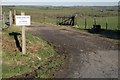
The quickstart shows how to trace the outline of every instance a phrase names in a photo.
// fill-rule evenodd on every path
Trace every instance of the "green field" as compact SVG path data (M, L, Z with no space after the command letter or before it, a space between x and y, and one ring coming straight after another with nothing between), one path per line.
M14 31L19 32L21 33L21 29L15 26L13 26L3 31L3 47L2 45L3 51L3 56L2 54L3 62L2 68L3 74L3 78L6 78L23 74L31 72L32 70L37 69L36 71L37 73L36 77L38 78L39 77L44 78L48 77L51 71L54 71L57 66L59 66L63 63L64 57L65 56L54 56L56 57L51 60L53 61L49 61L49 57L50 59L55 53L54 49L45 41L39 38L28 33L26 37L27 39L27 53L24 55L23 56L21 52L19 52L15 46L14 38L8 35L9 33ZM3 13L5 13L5 21L7 21L9 10L14 9L16 10L17 15L20 15L21 11L25 12L26 15L31 15L32 24L33 22L38 23L51 24L56 25L57 20L56 17L59 16L64 16L77 15L76 18L76 26L80 29L84 31L83 29L85 29L85 18L87 21L87 29L90 29L94 23L93 21L95 17L96 18L96 22L102 26L102 30L106 28L106 21L108 25L108 30L101 32L101 35L106 37L114 39L118 39L118 36L116 30L118 30L118 11L113 10L109 9L106 9L98 7L97 8L93 7L29 7L19 7L21 6L15 7L7 7L3 6ZM42 66L42 71L38 69L39 66ZM19 40L21 41L21 36L19 36ZM52 66L54 70L50 70L52 69ZM34 52L34 56L33 54ZM14 65L15 64L17 65Z
M111 8L109 9L104 9L104 6L103 8L99 7L96 8L92 7L3 7L3 12L6 12L6 15L10 9L15 9L17 12L17 14L20 14L21 11L23 11L27 14L25 15L31 15L32 19L32 22L45 23L49 23L56 24L57 19L55 18L58 16L62 16L75 15L75 14L77 15L76 20L77 21L76 24L80 29L84 29L85 17L87 20L87 27L88 29L92 27L94 18L96 18L97 22L97 24L100 24L104 30L106 26L106 21L108 25L108 29L113 30L119 29L118 28L118 11L111 10Z
M118 28L118 17L116 16L112 16L114 17L97 17L96 20L97 24L101 25L102 29L106 29L106 24L107 22L108 29L111 30L117 30ZM79 17L77 24L81 29L84 29L85 27L85 18L87 22L87 29L93 28L92 27L92 26L94 23L94 19L89 17L87 17L87 19L86 17L81 19Z

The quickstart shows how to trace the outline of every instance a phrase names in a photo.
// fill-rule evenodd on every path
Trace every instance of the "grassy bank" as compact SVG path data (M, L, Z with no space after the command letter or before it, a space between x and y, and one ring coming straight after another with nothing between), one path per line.
M16 46L16 44L13 36L10 36L9 33L14 32L22 33L21 32L21 28L19 27L13 26L9 28L4 31L3 32L3 36L2 40L3 38L2 44L3 42L2 51L3 49L2 54L2 62L3 60L2 69L2 74L3 72L2 77L4 78L8 78L14 76L18 76L26 73L33 72L31 71L35 70L39 68L37 67L42 66L47 63L49 63L45 66L47 67L45 69L44 67L40 73L38 69L37 71L38 72L36 77L49 77L50 73L51 73L52 69L48 69L50 70L44 74L44 76L41 75L45 70L49 68L48 66L50 66L54 68L57 68L57 65L59 65L63 63L63 57L59 57L56 59L55 57L53 61L49 62L49 59L55 56L55 52L52 46L48 45L49 44L45 41L37 37L30 34L31 33L26 33L26 40L27 46L26 44L27 52L27 53L23 55ZM21 47L21 35L18 36L18 37L20 44Z
M0 80L2 77L2 62L1 64L2 60L2 30L1 32L2 28L2 20L0 20Z

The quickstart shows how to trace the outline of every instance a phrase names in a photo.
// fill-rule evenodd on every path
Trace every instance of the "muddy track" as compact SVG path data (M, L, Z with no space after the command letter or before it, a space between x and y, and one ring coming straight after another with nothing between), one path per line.
M65 60L65 65L61 67L61 69L55 73L54 72L54 77L57 78L117 78L118 76L118 47L117 43L110 41L107 40L98 36L94 35L87 35L79 32L73 31L64 30L60 30L56 28L44 26L40 26L38 27L33 27L27 32L29 32L36 36L41 37L45 40L51 43L55 46L56 49L59 54L66 54L67 58L66 62Z

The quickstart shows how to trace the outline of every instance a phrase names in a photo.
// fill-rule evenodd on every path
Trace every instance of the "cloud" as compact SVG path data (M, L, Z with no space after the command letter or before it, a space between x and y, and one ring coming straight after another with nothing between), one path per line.
M1 2L119 2L119 0L4 0Z

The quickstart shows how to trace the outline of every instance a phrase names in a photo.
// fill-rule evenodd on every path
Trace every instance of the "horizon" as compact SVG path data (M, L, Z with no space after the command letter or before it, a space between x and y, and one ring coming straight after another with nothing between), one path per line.
M2 6L117 6L120 4L117 2L18 2L20 3L16 2L2 2Z

